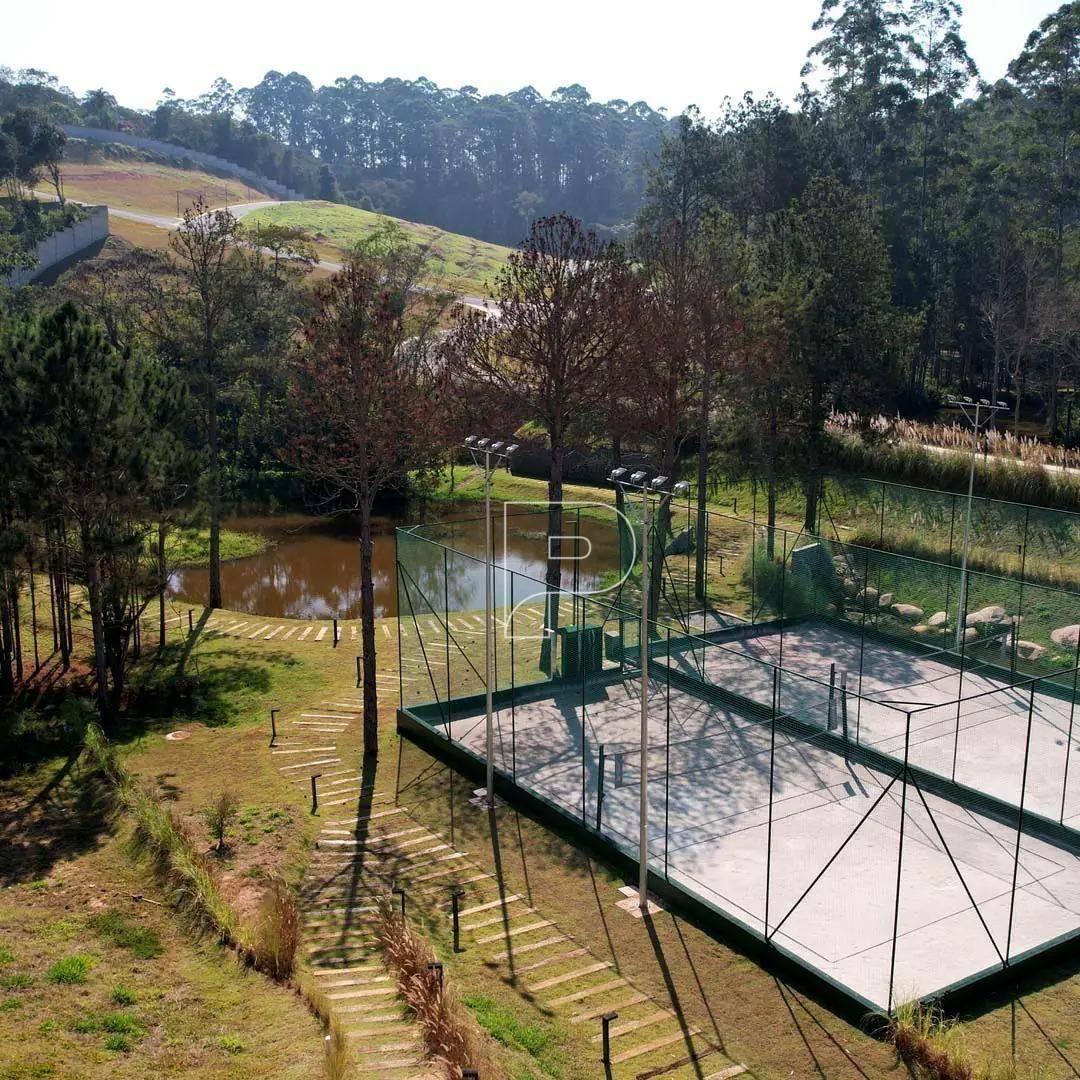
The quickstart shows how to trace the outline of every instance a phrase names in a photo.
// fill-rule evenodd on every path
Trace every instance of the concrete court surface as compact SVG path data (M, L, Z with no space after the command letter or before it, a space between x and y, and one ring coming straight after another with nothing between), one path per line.
M859 633L827 624L802 623L783 632L780 710L822 726L827 724L830 666L847 673L849 736L903 761L907 713L911 712L910 763L1019 806L1021 797L1031 686L1012 687L979 672L986 658L999 660L997 653L975 653L970 660L978 669L961 674L954 665L868 639L860 655ZM1080 709L1070 702L1035 688L1024 808L1080 830ZM769 633L675 654L676 668L765 705L771 704L771 667L781 659L779 633ZM654 652L654 663L667 660Z
M662 680L652 679L650 701L650 867L762 934L766 932L766 880L768 863L768 931L779 944L871 1005L889 1007L901 811L906 806L892 1003L932 993L1063 935L1080 931L1080 857L1026 835L1020 841L1014 905L1011 899L1017 831L948 801L925 795L881 772L850 763L811 740L796 741L778 732L772 771L773 811L771 859L767 859L770 764L770 727L673 689L668 700ZM580 689L496 713L496 766L572 815L595 823L600 743L606 748L603 832L636 857L638 837L640 680L630 678L604 687L590 687L583 711ZM484 751L485 717L476 715L453 722L451 736L481 758ZM858 829L816 885L812 882L858 825ZM664 746L665 725L670 724L670 748Z

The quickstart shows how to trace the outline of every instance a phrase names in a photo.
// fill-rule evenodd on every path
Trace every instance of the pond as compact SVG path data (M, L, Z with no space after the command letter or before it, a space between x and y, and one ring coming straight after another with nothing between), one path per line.
M359 520L353 516L317 517L299 514L233 518L223 523L230 529L265 536L272 544L259 555L222 563L222 599L225 609L271 617L306 619L354 619L360 616ZM482 559L484 550L483 507L475 503L414 507L400 517L381 515L375 521L373 580L376 618L396 616L395 563L395 528L420 521L442 523L427 534ZM515 527L501 529L502 507L494 506L496 562L523 576L514 583L515 600L537 591L544 578L546 553L546 515L518 515ZM588 553L577 563L577 585L583 590L595 587L605 573L618 565L618 546L612 523L581 518L581 534L590 538L581 550ZM447 597L451 611L479 610L484 604L483 573L478 562L468 564L475 572L455 573ZM192 568L175 571L169 584L172 594L194 603L205 603L208 595L208 569ZM442 581L443 548L417 542L409 554L410 569L433 581ZM568 559L563 564L563 586L574 584L574 563ZM573 535L577 523L570 523L563 531Z

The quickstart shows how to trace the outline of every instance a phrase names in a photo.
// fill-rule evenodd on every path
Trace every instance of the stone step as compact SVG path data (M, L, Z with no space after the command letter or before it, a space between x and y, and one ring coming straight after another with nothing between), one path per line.
M342 759L339 757L325 758L307 762L291 764L286 766L279 767L279 771L284 772L307 768L314 768L323 765L340 763Z
M540 941L513 948L509 951L503 951L490 957L490 962L502 962L510 959L511 955L516 956L539 950L569 940L565 935L559 935L546 938Z
M529 907L525 906L514 912L503 911L489 918L461 926L462 932L474 932L480 929L506 922L510 920L537 915L536 911Z
M330 978L348 974L358 974L382 972L386 970L379 965L360 965L324 971L315 970L316 977Z
M507 938L512 938L526 934L536 930L554 925L553 920L539 920L520 927L512 927L502 932L475 939L477 944L489 944Z
M653 1052L689 1038L700 1033L697 1028L690 1028L687 1032L679 1031L669 1035L660 1037L647 1043L627 1050L612 1056L611 1064L616 1065Z
M570 1023L575 1024L596 1019L609 1012L618 1012L649 1000L646 994L637 992L613 1004L595 1007L585 1012L575 1014L570 1017Z
M673 1015L670 1011L661 1009L644 1017L613 1026L609 1030L609 1035L612 1039L620 1037L650 1026L672 1019ZM602 1034L593 1036L590 1041L599 1044L602 1040ZM610 1011L619 1011L615 1008Z
M519 894L510 894L510 895L485 903L484 903L459 911L459 917L464 918L496 907L502 904L508 904L523 900Z
M390 974L384 973L363 977L346 976L338 980L321 984L324 989L341 989L347 987L361 987L372 986L391 982Z
M423 1044L418 1036L411 1039L373 1046L359 1046L352 1048L354 1053L365 1054L372 1054L416 1052L422 1050ZM346 1032L347 1037L353 1037L353 1033Z
M547 989L591 975L603 970L611 969L611 962L598 961L578 970L554 976L532 985L530 988L534 993Z
M348 1001L367 998L380 997L392 997L397 995L396 985L388 984L389 985L345 990L327 994L327 1000L334 1001Z
M613 980L563 996L545 1002L549 1007L556 1008L562 1005L584 1000L589 997L625 986L629 985L624 978L619 977Z
M520 967L515 966L515 974L520 976L551 964L582 956L589 955L589 950L582 947L553 955Z

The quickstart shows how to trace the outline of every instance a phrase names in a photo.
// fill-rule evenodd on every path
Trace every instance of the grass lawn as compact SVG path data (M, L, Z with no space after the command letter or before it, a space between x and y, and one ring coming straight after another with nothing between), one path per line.
M246 224L273 223L303 228L314 240L321 256L337 262L355 242L369 234L386 220L394 221L403 228L416 243L429 249L432 261L432 281L469 295L484 295L486 286L504 264L510 249L437 228L334 203L318 201L289 202L255 211L244 219Z
M91 203L105 203L112 207L177 219L177 192L179 196L180 215L199 196L213 208L272 197L240 180L214 176L201 170L137 159L101 160L84 163L69 157L62 165L65 194L74 199Z

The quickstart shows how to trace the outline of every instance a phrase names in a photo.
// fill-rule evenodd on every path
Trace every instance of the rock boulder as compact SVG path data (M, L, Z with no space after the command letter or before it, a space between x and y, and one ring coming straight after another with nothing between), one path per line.
M891 605L891 612L899 618L909 622L918 623L922 618L924 614L924 610L912 604L895 603Z

